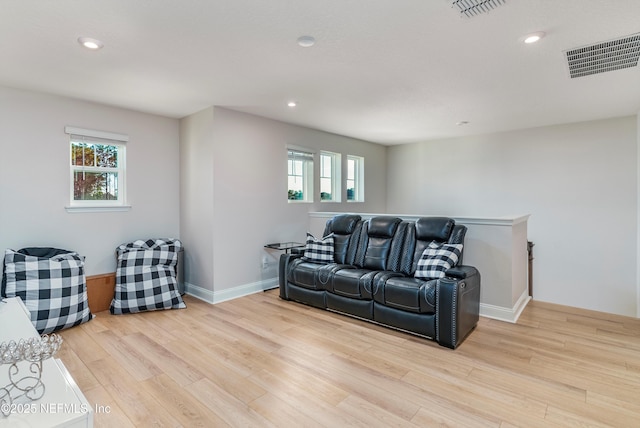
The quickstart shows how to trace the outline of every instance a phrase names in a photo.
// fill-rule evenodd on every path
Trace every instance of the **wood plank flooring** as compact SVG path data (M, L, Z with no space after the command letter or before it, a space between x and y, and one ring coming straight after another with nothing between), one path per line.
M483 318L476 329L455 352L427 340L376 325L279 299L277 289L214 305L186 296L187 309L118 316L101 311L92 322L61 332L65 341L58 354L90 402L99 410L95 415L95 427L241 427L368 427L389 426L516 427L585 426L640 427L640 320L531 301L516 325Z

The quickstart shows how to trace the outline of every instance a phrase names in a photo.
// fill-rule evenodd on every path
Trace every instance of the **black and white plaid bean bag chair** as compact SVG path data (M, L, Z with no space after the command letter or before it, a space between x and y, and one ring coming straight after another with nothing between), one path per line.
M179 251L182 247L181 241L174 239L151 239L146 241L140 240L121 245L116 249L117 259L116 282L115 294L110 307L110 313L115 314L121 314L186 307L177 287L176 269Z
M44 247L31 247L15 251L8 248L5 252L1 295L5 297L20 297L31 314L31 320L39 334L46 334L83 323L93 319L88 304L84 268L84 258L77 253L60 249Z

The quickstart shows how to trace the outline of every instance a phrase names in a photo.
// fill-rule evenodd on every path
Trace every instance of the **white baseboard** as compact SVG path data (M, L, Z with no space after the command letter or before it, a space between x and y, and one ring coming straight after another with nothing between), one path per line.
M201 287L188 283L185 283L185 293L209 303L214 304L219 303L237 298L271 289L278 287L278 278L272 278L270 279L264 280L235 287L228 289L218 291L205 289Z
M216 291L209 290L189 283L185 283L185 293L211 304L215 304L271 289L278 287L278 278L272 278L266 280L250 283L224 290ZM502 307L498 306L480 303L480 316L507 322L515 323L531 298L525 291L521 296L516 303L513 308Z
M185 282L185 294L195 297L208 303L213 304L214 300L213 299L213 291Z
M516 323L520 315L531 298L526 290L520 297L516 303L512 308L503 307L480 303L480 316L486 317L512 323Z

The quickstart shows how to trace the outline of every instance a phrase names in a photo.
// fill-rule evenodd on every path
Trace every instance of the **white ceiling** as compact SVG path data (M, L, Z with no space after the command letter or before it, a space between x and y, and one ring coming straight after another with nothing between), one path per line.
M383 144L395 144L628 115L640 113L640 66L571 80L562 51L640 32L640 0L510 0L490 13L462 19L446 0L0 0L0 85L42 91L177 118L216 105ZM87 51L76 42L81 35L101 39L105 46L99 51ZM521 37L533 31L545 31L548 35L536 45L523 45ZM295 41L301 35L313 35L318 42L312 48L300 48ZM290 99L300 103L294 110L285 105ZM469 121L467 126L455 126L458 121Z

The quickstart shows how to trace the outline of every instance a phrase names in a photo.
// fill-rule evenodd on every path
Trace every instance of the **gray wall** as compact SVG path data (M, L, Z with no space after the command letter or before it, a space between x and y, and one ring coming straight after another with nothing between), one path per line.
M207 284L212 282L214 266L213 253L213 226L214 222L213 197L213 106L181 120L180 125L180 203L181 209L180 222L181 238L188 247L184 254L185 271L185 282L192 284Z
M534 241L534 299L637 317L640 304L638 288L639 202L637 195L640 136L640 116L613 119L389 147L291 125L213 106L181 121L47 94L0 87L0 249L48 245L75 250L86 256L87 275L114 272L116 245L138 238L179 236L186 244L187 281L212 292L275 279L276 253L264 251L264 243L303 239L308 226L308 211L379 212L465 216L490 216L530 214L529 239ZM125 212L67 213L64 208L69 203L68 136L63 132L66 125L127 134L128 201L133 209ZM365 204L337 203L288 204L286 200L286 144L310 147L365 157ZM267 256L270 269L262 269L262 260Z
M379 212L386 207L386 147L379 145L284 123L226 109L214 107L181 120L181 154L183 185L182 211L183 215L181 230L187 247L200 249L207 254L204 259L211 257L213 269L206 268L187 269L186 283L217 293L229 289L263 282L277 277L276 266L278 253L264 251L265 243L289 241L304 241L308 225L308 211L340 211ZM345 164L347 153L365 157L365 203L333 203L319 202L317 197L314 203L287 203L286 149L287 144L341 153ZM271 265L266 273L261 265L265 255ZM212 189L209 184L197 185L198 180L212 180ZM197 192L188 188L196 185L201 189ZM319 181L317 175L314 181L317 190Z
M390 147L388 151L388 212L460 216L492 216L530 214L528 238L534 242L534 299L636 317L638 297L636 269L637 263L638 145L636 116L613 119Z
M16 249L28 246L53 246L77 251L86 257L86 274L91 275L116 271L115 248L121 243L141 238L179 236L179 121L52 95L0 87L0 249L11 248ZM64 209L70 203L69 136L63 132L66 125L126 134L131 137L127 145L127 198L132 210L124 212L69 213Z

